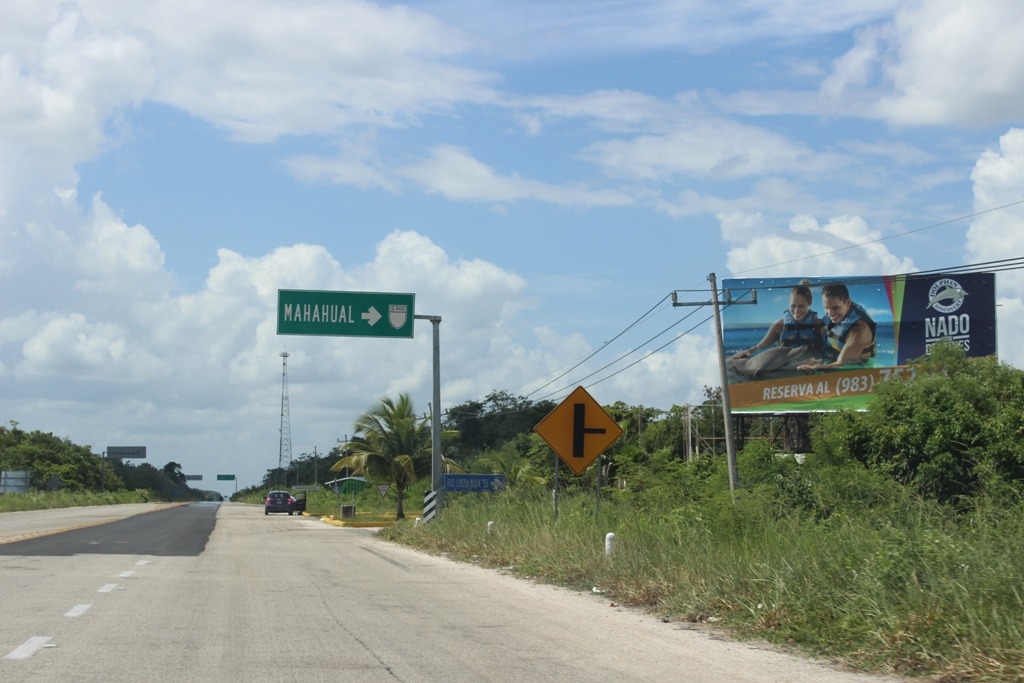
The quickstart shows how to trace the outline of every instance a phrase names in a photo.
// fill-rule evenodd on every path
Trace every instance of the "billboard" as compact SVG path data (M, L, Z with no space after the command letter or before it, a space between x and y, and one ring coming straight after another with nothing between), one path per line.
M879 383L891 378L910 378L914 371L907 363L928 353L932 344L950 338L973 357L996 354L995 277L993 273L969 273L833 278L802 278L728 279L722 281L728 300L750 300L755 289L757 305L724 306L722 314L728 389L733 412L762 413L807 412L865 408Z
M0 471L0 494L5 493L24 493L29 491L31 482L31 471Z

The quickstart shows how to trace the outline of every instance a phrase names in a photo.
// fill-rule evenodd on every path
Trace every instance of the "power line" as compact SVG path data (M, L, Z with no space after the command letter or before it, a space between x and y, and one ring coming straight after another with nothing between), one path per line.
M903 277L909 279L918 279L932 277L936 275L944 275L965 274L987 272L1003 272L1024 269L1024 256L992 261L909 272L875 276L858 276L856 280L858 284L880 284L896 277ZM763 290L778 288L779 284L746 286L742 291ZM821 283L835 281L842 281L843 277L830 277L828 278L809 278L817 281L810 286L816 286ZM775 280L792 280L797 278L769 278ZM675 290L679 292L692 292L704 290Z
M1024 204L1024 199L931 224L899 233L799 258L738 272L734 275L739 275L796 263L925 231ZM935 274L959 274L977 272L1001 272L1024 269L1024 257L1013 258L899 274L907 278L926 277ZM646 318L668 299L668 295L611 339L558 375L528 394L528 398L568 375L605 349ZM685 320L688 315L599 369L560 389L547 394L534 401L547 399L581 383L635 353ZM708 321L709 317L641 358L594 382L591 386L607 380L632 367L674 343ZM881 282L895 275L857 280L862 283ZM749 289L765 289L770 287L766 286ZM680 291L697 291L693 290L675 290Z
M529 393L526 397L527 398L542 390L573 371L579 367L588 360L606 348L643 320L662 304L670 296L668 294L636 320L611 339L607 341L594 351L576 363L570 368Z
M1019 205L1024 204L1024 199L999 206L939 222L902 232L838 248L833 250L812 254L788 261L767 265L738 272L733 275L739 275L796 263L838 253L852 249L882 242L966 220Z
M964 274L978 272L1000 272L1024 269L1024 257L1013 258L899 274L857 280L862 283L882 282L893 277L921 278L941 274ZM637 352L688 318L691 313L602 367L557 390L544 395L534 401L543 400L560 394L581 384L595 375ZM657 348L650 351L642 357L606 376L594 381L588 386L593 386L609 379L642 362L654 354L666 348L711 320L710 316ZM606 347L606 343L568 370L543 386L548 386L558 379L565 376L591 358ZM666 299L662 299L658 304L613 338L618 338L646 317ZM749 289L766 289L771 287L752 287ZM676 290L680 291L704 291L702 290ZM534 393L545 387L541 387L530 394Z
M591 386L601 383L613 377L645 360L652 355L666 348L688 334L711 320L714 316L709 316L692 327L678 335L658 348L652 350L637 360L607 376L593 382Z
M616 359L592 372L569 385L541 397L541 399L547 398L553 395L558 394L577 385L585 380L606 369L640 350L645 346L666 333L683 322L697 311L695 310L675 322L671 325L626 353L621 355ZM680 338L705 322L711 318L708 318L692 328L677 337L676 339ZM632 367L634 363L626 367ZM675 339L668 343L672 344ZM660 350L663 346L654 351ZM613 374L618 374L620 371Z

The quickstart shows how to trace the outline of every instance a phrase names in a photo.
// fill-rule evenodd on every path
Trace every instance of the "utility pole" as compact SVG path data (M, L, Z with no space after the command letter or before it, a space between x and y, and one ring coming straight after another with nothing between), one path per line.
M715 333L719 364L722 393L722 405L725 430L730 492L734 495L738 484L738 474L736 460L736 451L731 406L729 395L723 334L721 322L719 293L715 274L711 273L708 277L711 291L711 300L703 302L678 302L677 290L672 292L672 306L699 306L712 305L714 310ZM756 290L751 290L751 300L732 300L731 293L726 292L726 305L749 304L757 304Z

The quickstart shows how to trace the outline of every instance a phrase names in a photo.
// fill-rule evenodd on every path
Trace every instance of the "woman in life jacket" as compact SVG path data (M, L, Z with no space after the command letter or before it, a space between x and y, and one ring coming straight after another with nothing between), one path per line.
M799 370L806 372L812 372L865 363L875 356L875 338L877 325L864 308L851 299L847 287L840 283L830 283L822 287L822 306L828 321L825 326L823 334L825 349L825 360L816 360L800 365Z
M820 355L823 350L824 322L812 308L813 299L808 280L804 280L790 290L790 305L780 318L771 325L762 340L752 347L740 351L731 357L730 364L734 370L749 377L759 377L769 372L794 371L800 363L815 355Z

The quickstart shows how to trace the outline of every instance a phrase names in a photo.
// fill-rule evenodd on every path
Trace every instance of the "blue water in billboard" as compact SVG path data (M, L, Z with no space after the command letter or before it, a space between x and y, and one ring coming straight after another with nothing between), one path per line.
M741 351L752 347L761 341L770 328L766 326L734 327L727 329L724 334L725 356L729 357ZM876 330L876 353L870 365L876 367L887 367L897 365L897 360L894 336L894 325L889 321L888 323L878 323Z

